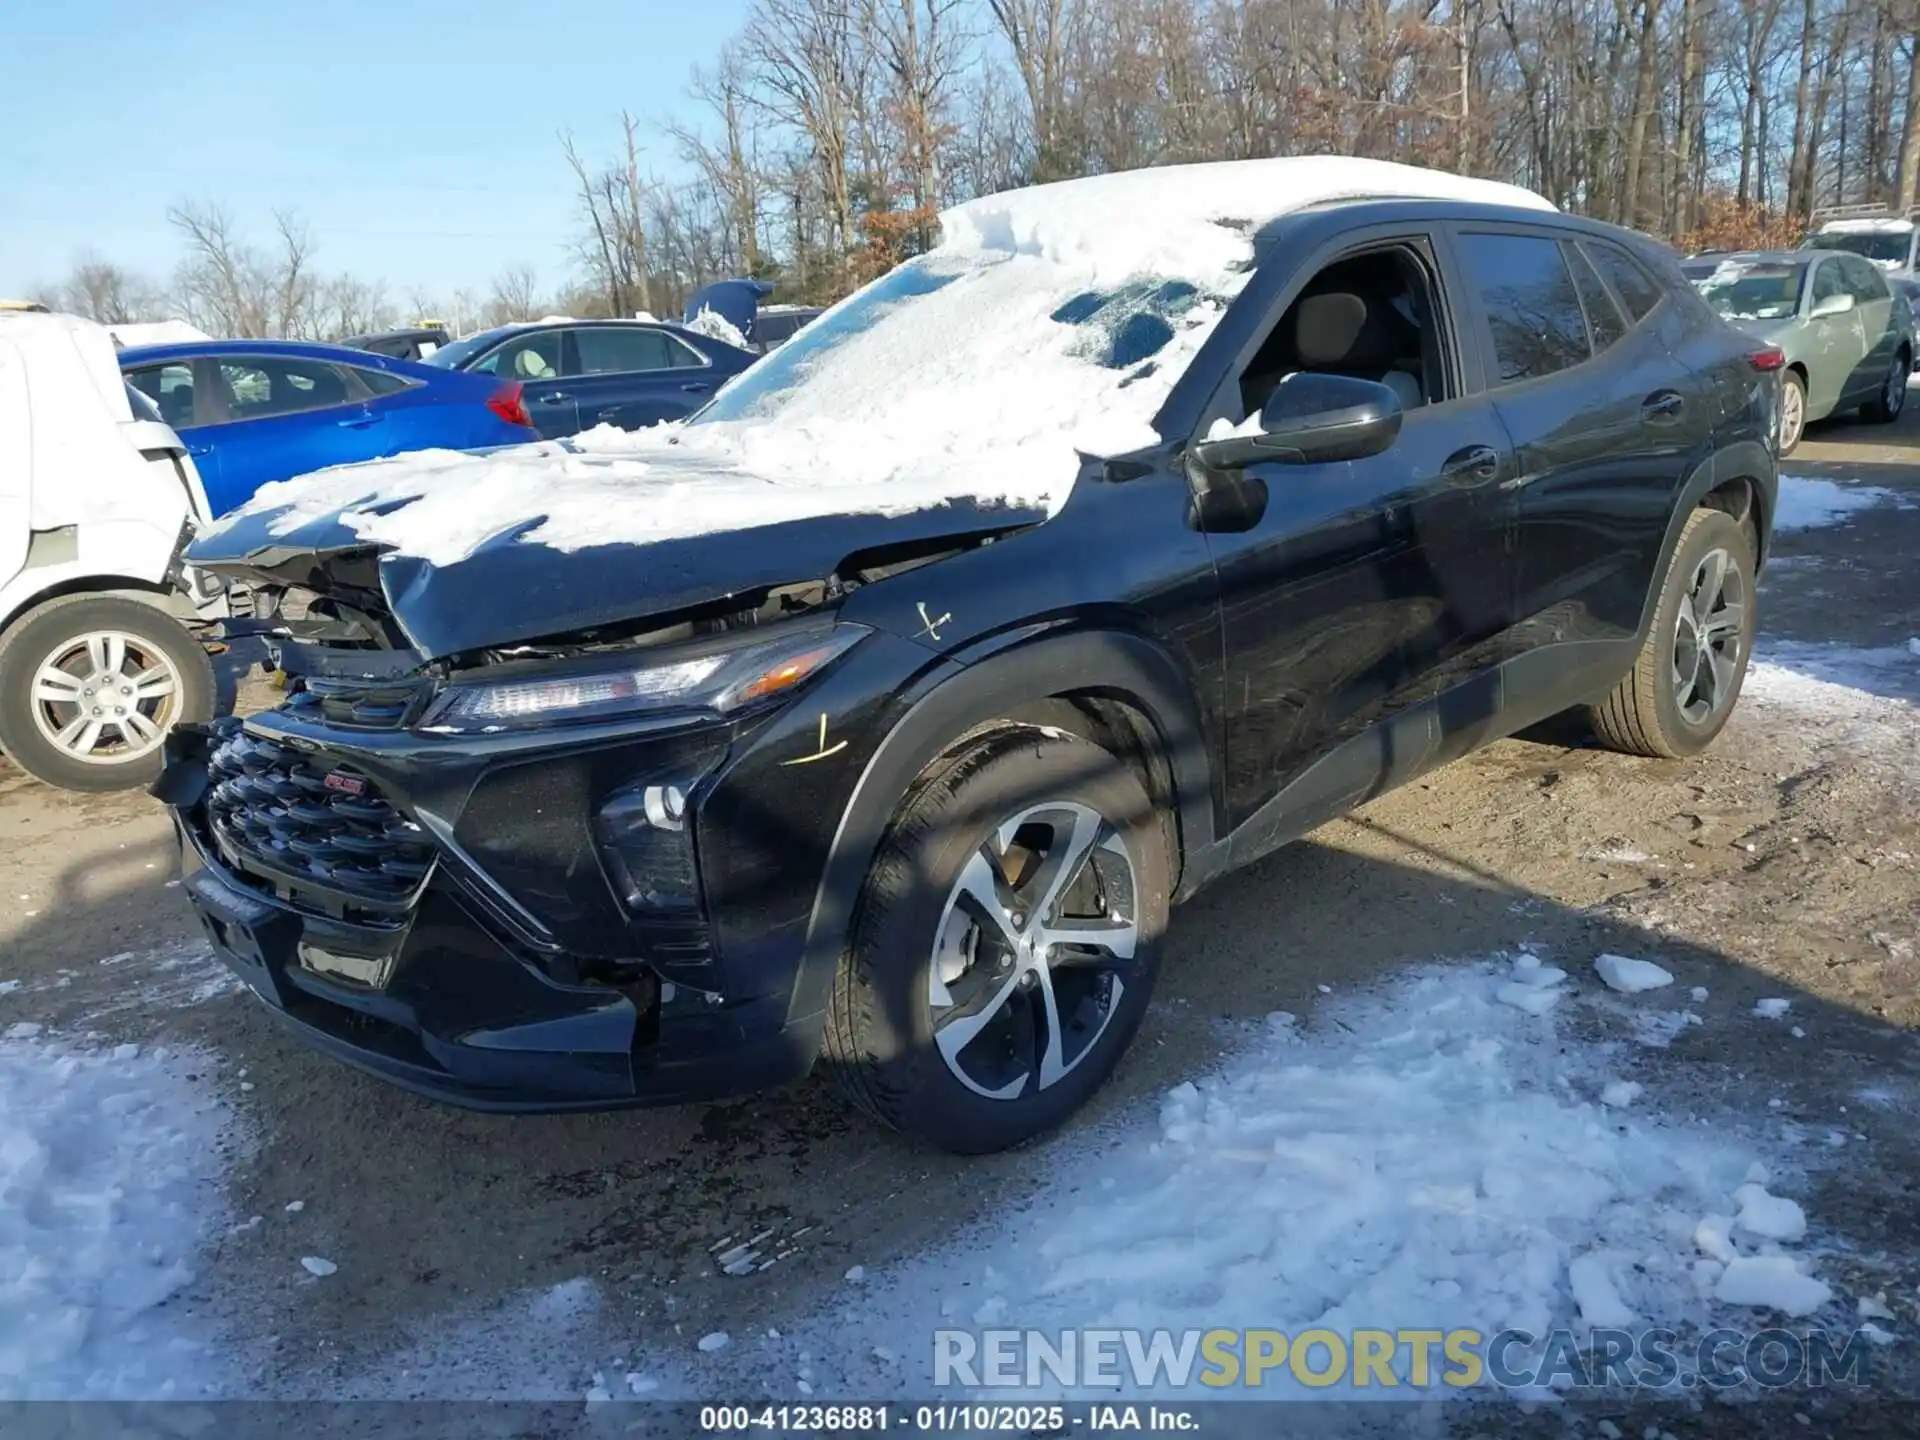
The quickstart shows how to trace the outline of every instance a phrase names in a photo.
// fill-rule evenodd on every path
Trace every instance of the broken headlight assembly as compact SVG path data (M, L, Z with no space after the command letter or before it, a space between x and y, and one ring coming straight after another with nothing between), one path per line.
M561 673L458 684L445 689L423 718L420 729L432 733L479 733L601 720L634 713L700 711L723 716L791 691L824 670L868 633L865 627L843 623L826 628L808 628L769 638L738 640L726 648L662 651L657 661L636 666L629 651L624 663L602 663Z

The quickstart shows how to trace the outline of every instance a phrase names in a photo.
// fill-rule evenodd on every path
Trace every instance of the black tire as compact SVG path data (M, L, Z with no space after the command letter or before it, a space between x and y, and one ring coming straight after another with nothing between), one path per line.
M1104 1082L1135 1033L1151 996L1170 900L1172 864L1167 830L1136 774L1101 747L1057 731L1023 728L989 733L930 771L903 804L865 882L829 1006L823 1049L856 1104L883 1123L954 1153L979 1154L1015 1146L1063 1122ZM1107 980L1091 979L1093 965L1049 967L1043 995L1009 972L1004 931L977 925L964 969L939 983L951 998L977 973L973 995L1006 997L978 1008L1001 1018L965 1044L951 1066L936 1040L935 967L957 962L950 951L935 954L954 927L969 928L957 894L963 871L994 845L1007 822L1034 813L1063 816L1077 806L1100 818L1099 839L1054 908L1056 914L1081 885L1093 885L1110 917L1125 908L1124 887L1107 873L1116 839L1130 868L1134 953ZM974 1065L1003 1065L1023 1088L1012 1098L990 1098L955 1074ZM1058 1049L1043 1043L1044 1030L1020 1029L1071 1007L1079 1025L1058 1025ZM1030 840L1007 848L1028 858L1037 890L1049 858ZM1083 1047L1058 1077L1042 1084L1046 1055L1066 1056L1070 1042ZM1021 914L1016 898L1010 918L1037 937L1043 916ZM956 998L943 1021L969 1008Z
M1783 374L1782 385L1781 433L1778 437L1778 458L1785 458L1796 449L1804 437L1806 425L1807 395L1807 383L1796 371L1788 370ZM1789 434L1785 432L1788 414L1796 414L1800 417L1796 428ZM1795 393L1791 396L1787 393L1790 388Z
M40 780L65 789L94 792L133 788L150 783L161 768L162 754L157 742L135 737L110 715L103 719L92 753L101 758L84 760L54 742L37 721L36 677L44 664L93 635L117 635L131 641L121 668L126 669L141 655L163 658L171 668L172 690L149 699L123 694L106 698L105 711L132 709L156 733L182 721L202 721L213 715L218 691L209 655L182 624L156 605L120 596L78 595L52 600L29 611L12 625L0 645L0 747L16 764ZM74 702L44 701L49 724L80 715L81 696ZM80 686L92 677L89 672L70 672ZM110 758L123 749L127 758Z
M1690 513L1663 581L1652 624L1631 671L1601 703L1588 709L1588 718L1597 737L1608 749L1650 757L1674 758L1696 755L1713 741L1732 714L1750 660L1755 626L1752 541L1747 528L1724 511L1702 508ZM1704 714L1694 713L1704 701L1687 705L1699 692L1676 677L1688 665L1681 635L1683 604L1708 561L1717 552L1724 554L1729 578L1724 595L1736 593L1741 609L1733 636L1738 652L1729 656L1725 675L1713 682L1713 694ZM1694 665L1695 676L1704 663L1710 675L1719 676L1719 669L1703 656Z
M1883 424L1896 422L1904 408L1907 381L1911 373L1911 359L1906 347L1902 346L1896 355L1892 372L1878 395L1862 407L1861 415L1867 422Z

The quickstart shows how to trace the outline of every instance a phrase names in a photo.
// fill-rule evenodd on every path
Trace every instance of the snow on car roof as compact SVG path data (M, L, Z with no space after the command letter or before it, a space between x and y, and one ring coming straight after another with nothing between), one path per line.
M1825 222L1818 227L1815 234L1878 233L1904 234L1914 230L1916 224L1910 219L1890 216L1842 219Z
M1037 255L1119 277L1145 272L1180 275L1199 265L1223 269L1246 256L1244 238L1235 233L1317 204L1343 200L1392 197L1454 200L1552 210L1552 204L1526 188L1391 162L1336 156L1306 156L1169 166L1099 175L980 197L950 209L942 215L943 244ZM1113 223L1119 212L1127 217L1123 227Z
M1431 198L1552 210L1547 200L1517 187L1380 161L1304 157L1156 168L1070 181L971 200L942 216L943 242L834 306L728 384L692 421L628 434L603 428L569 440L471 456L438 451L349 466L262 488L239 515L281 510L267 525L278 536L334 511L359 538L446 566L500 534L566 551L613 543L639 544L833 514L898 514L964 500L1056 513L1071 493L1081 454L1118 455L1159 441L1151 421L1252 270L1255 231L1269 220L1325 202L1372 197Z

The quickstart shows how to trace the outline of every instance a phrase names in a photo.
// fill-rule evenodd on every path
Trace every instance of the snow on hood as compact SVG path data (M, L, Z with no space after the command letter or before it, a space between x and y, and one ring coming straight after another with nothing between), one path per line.
M1086 178L973 200L943 215L943 243L850 296L731 382L690 422L628 434L603 429L566 441L469 456L432 450L264 487L230 521L282 509L268 529L282 536L330 512L362 539L442 566L458 563L488 539L512 532L522 541L568 551L597 545L644 544L831 514L898 514L964 500L1057 513L1073 487L1079 452L1111 456L1158 443L1151 421L1250 273L1255 231L1273 218L1322 202L1368 196L1419 197L1552 209L1529 190L1386 162L1313 156L1169 167Z

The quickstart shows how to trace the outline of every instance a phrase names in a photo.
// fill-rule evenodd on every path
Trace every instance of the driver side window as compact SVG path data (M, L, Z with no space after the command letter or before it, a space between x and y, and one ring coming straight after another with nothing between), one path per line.
M1811 293L1811 303L1816 306L1823 301L1842 294L1844 290L1839 266L1830 260L1816 266Z
M501 379L526 382L556 378L561 372L561 334L557 331L543 331L538 333L508 340L470 368L474 371L495 375Z
M1296 373L1334 374L1378 382L1395 391L1403 409L1410 410L1451 398L1444 347L1437 318L1436 290L1425 261L1408 245L1387 245L1333 261L1317 273L1285 311L1241 373L1240 388L1244 418L1260 412L1281 380Z

